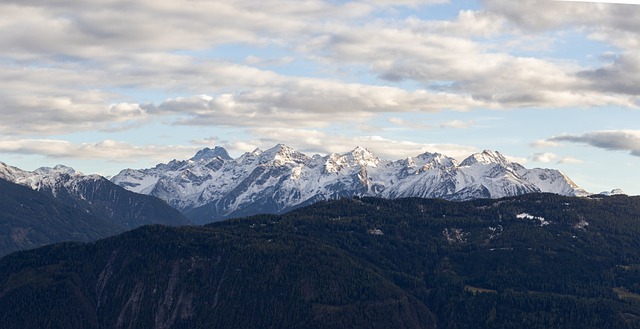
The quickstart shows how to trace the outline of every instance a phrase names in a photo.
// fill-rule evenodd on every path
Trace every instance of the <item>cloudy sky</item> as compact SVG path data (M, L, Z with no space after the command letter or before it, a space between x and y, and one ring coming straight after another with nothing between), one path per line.
M123 168L144 168L176 158L187 159L202 147L225 146L234 157L258 147L265 149L281 142L308 154L346 152L359 145L368 148L384 159L397 159L435 151L460 159L483 149L497 150L528 167L558 168L592 193L619 187L630 194L640 194L640 7L631 1L611 3L541 0L260 0L87 0L3 0L0 4L0 161L28 170L63 163L85 173L113 175Z

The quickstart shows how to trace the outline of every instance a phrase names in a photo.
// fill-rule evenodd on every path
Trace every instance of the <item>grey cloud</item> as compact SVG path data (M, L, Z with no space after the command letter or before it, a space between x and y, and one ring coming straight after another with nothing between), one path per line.
M182 98L171 99L157 105L149 104L141 107L150 114L172 114L181 115L178 124L197 125L210 125L255 127L267 125L313 127L325 126L331 123L348 122L357 123L381 113L408 112L433 112L445 109L465 110L482 104L463 95L440 93L433 93L423 90L410 92L397 88L353 84L317 79L284 79L282 85L269 88L256 88L249 91L209 96L204 95Z
M579 2L526 0L517 1L501 0L483 0L486 10L502 15L523 29L539 31L569 26L591 28L599 28L603 26L613 27L617 30L637 32L640 28L640 22L636 19L640 13L639 6L615 4Z
M416 30L411 28L417 24L411 20L403 27L380 25L369 25L356 30L343 27L334 28L329 36L305 51L325 51L325 57L336 63L369 63L371 71L381 79L393 82L408 80L417 81L434 90L470 96L494 108L591 106L614 105L636 108L638 99L637 93L628 94L634 89L615 88L601 84L595 84L593 80L586 77L583 69L572 63L516 56L503 52L493 51L485 45L467 38L448 35L425 27ZM612 96L611 89L617 90L618 94ZM616 70L611 76L622 76Z
M580 72L579 75L590 82L594 89L602 90L615 93L640 96L640 57L635 53L624 53L615 58L612 63L600 68L593 70Z
M595 147L607 150L624 151L628 151L635 156L640 156L640 130L616 130L614 131L599 131L586 133L582 135L566 135L550 138L549 141L556 142L566 142L586 144Z

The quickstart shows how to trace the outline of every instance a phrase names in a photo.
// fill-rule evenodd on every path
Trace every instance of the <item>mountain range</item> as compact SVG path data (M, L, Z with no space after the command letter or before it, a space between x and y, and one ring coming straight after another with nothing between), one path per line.
M498 152L488 150L472 155L460 162L453 158L437 153L426 153L396 161L382 160L365 148L357 147L349 153L308 156L287 146L280 144L265 151L258 149L246 153L233 160L223 147L205 148L188 160L176 160L147 169L126 169L111 178L112 182L134 192L158 197L182 212L194 223L203 224L228 218L263 213L281 213L322 200L337 199L342 197L367 196L395 199L406 197L438 198L456 201L470 200L480 198L497 198L532 193L548 192L568 196L583 196L589 194L561 172L551 169L530 169L509 160Z
M266 213L282 213L323 200L357 196L370 196L391 199L410 197L437 198L459 201L481 198L497 198L531 193L548 192L571 196L588 194L559 171L550 169L529 169L510 161L499 152L486 151L472 155L460 162L441 154L426 153L410 158L394 161L382 160L366 149L359 147L348 153L309 156L281 144L265 151L255 150L233 159L223 147L204 148L187 160L175 160L147 169L125 169L109 180L99 175L85 175L63 165L27 171L0 162L0 171L5 205L0 212L1 235L6 236L0 255L17 250L70 240L89 241L149 224L181 225L202 224L229 218ZM17 184L39 194L15 187L10 184Z

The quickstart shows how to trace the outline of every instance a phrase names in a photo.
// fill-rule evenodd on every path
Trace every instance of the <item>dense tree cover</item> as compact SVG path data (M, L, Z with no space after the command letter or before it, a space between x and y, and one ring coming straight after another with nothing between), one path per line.
M113 184L105 179L82 181L77 187L81 196L73 195L66 189L58 189L55 194L51 191L35 191L29 188L0 179L0 256L17 251L65 241L92 241L126 231L140 226L157 223L171 225L184 225L190 223L185 217L163 201L154 197L136 194Z
M11 328L135 328L465 328L640 328L640 198L621 196L585 198L571 198L548 194L534 194L511 198L454 203L440 200L355 198L320 203L282 215L266 215L225 221L202 227L171 228L153 225L90 244L61 244L10 255L0 260L0 322Z
M59 202L46 194L37 192L25 187L0 179L0 256L19 250L32 248L62 241L88 241L95 240L124 231L118 225L92 215L81 209Z

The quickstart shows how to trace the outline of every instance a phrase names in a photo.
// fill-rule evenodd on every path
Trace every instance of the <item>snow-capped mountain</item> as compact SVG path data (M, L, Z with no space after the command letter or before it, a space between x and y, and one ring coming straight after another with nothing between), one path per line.
M54 168L44 167L39 168L34 171L27 171L7 165L4 163L0 162L0 178L21 185L29 187L37 191L43 191L48 192L55 197L61 192L84 198L79 186L92 182L98 181L105 178L98 175L86 175L77 172L72 168L61 165L55 166Z
M153 168L137 170L127 169L112 178L112 182L135 192L157 196L188 215L193 222L204 223L231 217L263 213L278 213L321 200L355 196L375 196L387 198L413 197L440 198L451 200L466 200L478 198L496 198L538 192L548 192L572 196L589 194L559 171L550 169L527 169L521 165L507 160L500 152L486 151L472 155L460 163L454 159L438 153L426 153L410 158L394 161L381 160L368 150L360 147L346 153L308 156L284 145L280 144L265 151L257 149L233 160L222 147L200 150L192 159L182 161L174 160L166 164L160 164Z
M100 175L85 175L76 171L72 168L60 165L53 168L43 167L29 172L0 162L0 178L13 183L25 186L53 197L61 203L83 210L87 213L111 222L126 230L149 224L184 225L190 223L185 217L162 201L150 196L134 193L114 184Z

